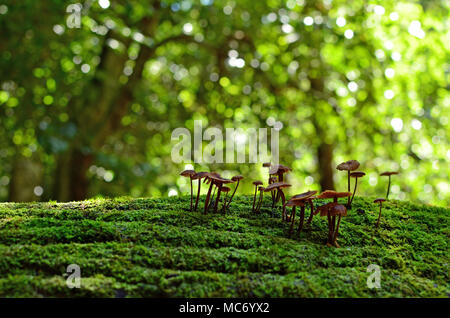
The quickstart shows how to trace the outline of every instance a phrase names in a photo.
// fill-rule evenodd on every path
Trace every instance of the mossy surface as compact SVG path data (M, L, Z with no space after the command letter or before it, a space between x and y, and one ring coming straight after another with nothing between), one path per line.
M395 201L385 202L379 230L374 228L378 215L378 206L372 203L373 198L356 198L352 209L341 222L339 240L340 248L331 248L324 245L327 234L327 219L316 216L300 235L296 234L289 238L289 224L281 221L279 209L272 218L268 196L260 215L251 214L252 196L240 196L235 199L226 215L188 211L190 197L174 197L167 199L142 199L120 198L67 203L56 202L23 204L8 203L0 204L0 297L448 297L450 293L449 264L450 209ZM69 264L78 264L81 270L81 288L67 288L65 271ZM379 265L381 270L381 289L367 288L367 267L371 264ZM203 197L198 206L203 207Z

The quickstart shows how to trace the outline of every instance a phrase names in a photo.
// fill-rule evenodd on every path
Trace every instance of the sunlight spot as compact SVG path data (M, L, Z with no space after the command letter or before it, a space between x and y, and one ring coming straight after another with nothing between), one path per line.
M420 21L415 20L411 22L408 29L408 32L412 35L420 39L423 39L425 36L425 32L422 30Z
M87 64L83 64L81 67L81 71L84 73L88 73L90 70L90 66Z
M100 0L98 1L101 8L106 9L110 6L110 1L108 0Z
M389 18L393 21L394 21L398 20L399 16L400 15L396 12L392 12L391 14L390 12Z
M422 126L422 125L421 121L417 120L418 119L413 119L411 122L411 124L412 128L416 130L420 130Z
M398 52L393 52L391 56L392 60L396 61L400 61L401 59L401 54Z
M374 8L374 10L375 14L379 15L383 15L385 13L385 9L384 7L380 5L376 5Z
M390 90L386 90L384 93L384 97L389 100L393 98L395 94L394 93L393 91L389 89Z
M44 189L40 186L36 186L33 191L36 196L42 196L42 195L44 191Z
M342 27L346 25L346 19L343 17L338 17L336 21L336 24L340 27Z
M395 74L395 71L391 68L387 68L385 71L385 76L388 78L393 78Z
M352 92L353 92L357 91L358 87L357 83L353 81L352 81L350 82L349 82L347 86L348 86L348 89Z
M172 189L169 190L168 195L170 197L175 196L179 195L178 194L177 190L172 188Z
M391 126L393 127L394 131L399 132L401 131L403 127L403 123L402 119L398 118L393 118L391 121Z
M348 39L349 39L353 38L354 34L354 32L352 30L348 29L344 32L344 36Z
M305 17L303 21L305 25L308 25L309 26L313 24L314 23L314 19L310 16L306 16L308 17Z
M193 29L193 25L191 23L187 23L183 25L183 31L185 34L189 34L192 33Z

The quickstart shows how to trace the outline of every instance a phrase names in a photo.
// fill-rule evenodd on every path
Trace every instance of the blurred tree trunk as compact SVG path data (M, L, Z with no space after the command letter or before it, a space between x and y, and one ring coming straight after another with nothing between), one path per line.
M42 186L43 182L43 167L39 159L34 157L29 158L17 155L14 161L9 188L9 196L8 201L13 202L30 202L39 200L39 196L35 195L34 190L36 186Z
M333 149L332 145L325 143L321 143L317 150L317 157L319 165L319 172L320 178L319 180L322 191L327 190L334 190L333 169L332 165L333 159Z

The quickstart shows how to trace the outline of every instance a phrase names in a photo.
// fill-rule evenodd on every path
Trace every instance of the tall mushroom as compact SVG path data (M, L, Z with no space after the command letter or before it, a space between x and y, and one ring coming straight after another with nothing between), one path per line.
M381 176L388 176L389 180L388 185L386 197L386 200L388 200L389 193L390 191L391 179L391 175L396 175L399 173L397 172L384 172L379 175Z
M273 183L266 187L264 191L266 192L273 191L278 191L279 195L277 195L277 199L276 199L272 208L272 215L273 217L274 210L273 210L278 202L280 197L282 200L282 208L283 206L282 218L284 221L285 211L285 196L282 189L285 188L290 187L291 185L287 183L283 182L275 182L277 183Z
M269 171L269 175L274 176L275 174L278 178L278 182L283 182L284 180L284 174L287 173L292 170L292 169L288 167L281 164L277 164L270 167ZM275 198L273 201L272 208L274 208L275 204L279 201L280 197L281 194L279 190L278 190L276 194ZM273 192L272 195L275 195Z
M193 207L193 185L192 180L193 180L196 173L194 170L185 170L181 172L180 175L184 177L189 177L190 179L190 188L191 192L190 205L190 211L192 211Z
M234 181L220 177L214 176L210 176L211 180L211 182L217 186L217 194L214 206L214 212L217 212L219 202L221 194L222 191L221 191L224 184L233 183Z
M301 206L300 217L300 222L298 230L300 233L303 227L305 211L305 207L306 203L309 203L311 207L311 213L310 218L312 218L313 212L313 207L311 198L318 192L316 191L308 191L294 196L288 201L292 201L295 203L303 203L297 206Z
M374 203L379 203L379 207L380 207L378 219L376 224L376 228L378 228L380 221L382 209L382 203L386 201L386 199L382 198L378 198L374 200Z
M199 172L195 175L195 179L199 180L198 181L198 188L196 200L194 210L197 211L199 199L200 196L202 179L208 176L209 173L207 172Z
M340 247L338 243L337 244L337 239L339 231L339 228L342 216L347 216L347 210L345 206L343 205L337 204L330 208L330 212L329 213L335 218L337 215L338 217L337 225L335 226L331 244L332 244L336 247Z
M365 173L360 171L356 171L351 173L350 172L350 177L355 178L355 184L353 194L350 200L348 208L350 209L356 192L358 180L358 178L365 176Z
M253 185L255 185L254 200L253 198L252 212L255 212L255 208L256 198L258 187L259 186L263 184L261 181L255 181L254 180Z
M346 170L348 173L348 192L350 192L350 171L353 171L357 169L360 165L360 163L356 160L350 160L339 164L336 168L336 169L341 171ZM350 196L348 199L347 206L351 205L350 204Z
M338 192L331 190L327 190L316 197L319 199L328 199L332 198L333 202L324 205L317 208L315 213L316 215L319 211L321 216L327 216L329 229L327 244L329 246L333 245L337 245L334 241L334 235L336 228L336 215L341 215L337 212L332 214L331 208L335 207L335 206L339 205L338 198L348 197L351 196L351 192ZM339 208L341 210L343 209Z
M299 200L297 201L295 201L291 199L284 205L287 207L292 207L292 213L291 211L290 221L291 223L289 231L289 235L291 235L294 225L295 220L296 208L298 206L300 206L302 209L303 215L304 217L304 202ZM302 214L302 212L300 216L301 218ZM303 222L301 221L300 221L301 223Z
M262 204L263 199L263 195L265 188L263 186L259 186L258 189L258 190L260 193L259 199L257 205L256 209L255 207L255 212L258 213L260 213L260 211Z
M226 206L226 209L228 209L235 194L239 186L240 180L244 179L243 178L243 176L239 175L231 177L233 178L230 179L235 182L237 181L237 184L228 202Z

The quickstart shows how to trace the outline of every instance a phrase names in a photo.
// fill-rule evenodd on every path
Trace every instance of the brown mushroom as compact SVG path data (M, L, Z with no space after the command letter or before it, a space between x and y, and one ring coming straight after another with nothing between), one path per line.
M277 175L278 177L278 182L283 182L283 176L286 172L287 173L292 170L292 169L288 167L281 164L277 164L279 165L274 165L270 167L269 171L269 175Z
M253 198L252 212L255 212L256 194L257 194L258 186L262 185L263 183L260 181L255 181L254 180L253 185L255 185L254 200Z
M389 193L390 191L391 179L391 175L396 175L399 173L397 172L384 172L379 175L381 176L388 176L389 178L388 187L386 196L386 200L388 200Z
M275 182L266 187L264 191L266 192L273 191L277 191L278 194L276 199L272 208L272 215L273 217L274 210L273 210L281 197L282 200L282 206L283 208L282 217L284 221L285 209L285 196L282 189L285 188L290 187L291 185L287 183L283 182Z
M351 173L350 172L350 177L355 178L355 184L353 194L350 200L348 208L350 209L356 192L358 180L358 178L365 176L365 173L360 171L356 171Z
M347 216L347 210L345 206L340 204L338 204L331 207L330 206L329 212L331 216L335 218L338 215L338 219L337 224L334 229L334 232L332 238L332 244L337 247L340 247L338 243L337 244L337 240L339 229L340 224L342 216Z
M224 199L224 202L222 207L222 211L225 213L227 208L228 208L227 204L227 200L228 194L230 191L232 189L226 186L222 186L221 188L221 192L225 193L226 195Z
M255 211L256 213L260 213L260 211L262 204L263 199L263 195L265 188L261 186L259 186L258 189L260 193L260 194L257 206L255 209Z
M328 224L329 230L327 244L329 246L334 245L334 235L336 227L336 215L340 215L337 212L332 214L332 208L339 205L338 198L348 197L351 196L351 192L338 192L331 190L327 190L316 197L322 199L328 199L332 198L334 202L329 203L317 208L315 215L320 211L320 216L327 216L328 220Z
M342 171L344 171L344 170L348 172L348 192L350 192L350 171L353 171L357 169L360 165L360 163L358 161L354 160L350 160L340 164L335 168ZM350 196L348 199L347 206L351 205L350 204Z
M318 192L316 191L309 191L293 196L290 200L290 201L303 202L303 206L301 213L300 224L298 231L301 232L303 226L304 218L305 207L304 206L308 202L311 208L311 212L310 216L308 220L308 224L310 224L312 220L314 209L314 207L312 201L313 196Z
M190 179L190 188L191 192L190 205L190 211L192 211L193 207L193 185L192 181L196 173L194 170L185 170L181 172L180 175L184 177L189 177Z
M220 177L212 176L210 176L211 180L211 183L216 185L217 187L217 194L214 206L214 212L217 212L219 202L221 194L222 191L221 191L224 184L233 183L234 181Z
M289 231L289 235L291 235L294 225L295 220L296 208L298 206L302 207L301 208L300 221L299 231L301 231L301 227L303 223L302 219L304 218L304 201L300 200L294 200L290 199L285 205L285 207L292 207L292 210L291 215L289 219L286 217L287 220L290 220L291 223Z
M201 190L201 179L202 179L208 176L209 173L207 172L198 172L194 177L194 179L198 180L198 188L196 200L194 210L197 211L198 204Z
M235 182L237 181L237 184L228 202L226 206L226 209L228 209L235 194L239 185L241 179L242 181L243 177L244 176L239 175L231 177L233 178L230 179Z
M380 208L379 212L379 216L376 224L376 228L378 228L380 221L382 209L382 203L386 201L386 199L382 198L378 198L374 200L374 203L379 203Z

